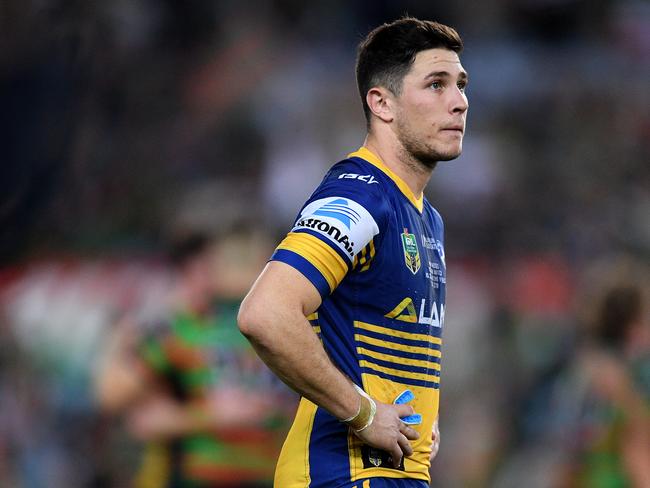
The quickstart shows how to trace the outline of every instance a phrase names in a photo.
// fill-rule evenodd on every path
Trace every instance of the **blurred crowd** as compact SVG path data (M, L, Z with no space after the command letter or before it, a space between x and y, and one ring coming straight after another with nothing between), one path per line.
M650 486L650 480L638 480L650 463L643 437L650 407L650 303L647 299L650 251L650 4L641 0L508 0L433 2L259 0L255 1L129 0L90 2L78 0L7 0L0 3L0 443L0 487L123 487L138 473L144 443L123 413L106 408L101 379L111 348L125 334L137 343L166 309L177 275L165 252L177 236L199 231L215 237L211 319L220 337L216 362L225 376L256 359L237 333L234 318L237 304L327 167L362 145L365 127L354 78L355 45L373 26L407 13L453 25L466 41L462 61L470 76L468 128L462 157L437 167L426 195L445 218L448 290L441 404L441 450L432 467L433 487L600 487ZM297 398L258 364L246 391L277 397L278 419L259 424L280 440ZM614 335L607 332L607 319L620 325ZM229 385L250 381L234 374Z

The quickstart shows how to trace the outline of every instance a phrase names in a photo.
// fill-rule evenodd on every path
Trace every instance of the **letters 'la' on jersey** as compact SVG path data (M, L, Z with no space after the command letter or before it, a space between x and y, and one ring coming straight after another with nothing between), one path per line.
M443 242L443 225L440 215L425 199L416 199L407 185L366 148L362 148L333 166L302 209L291 231L276 249L272 259L289 264L303 274L320 291L322 303L317 312L309 318L334 364L375 399L391 404L402 391L410 389L416 398L410 403L423 418L422 423L413 427L421 434L419 440L412 442L414 454L404 460L398 469L393 468L388 453L363 445L347 426L303 397L279 459L275 477L275 486L286 488L330 488L371 477L429 479L432 427L438 412L442 329L444 317L445 285L445 266Z

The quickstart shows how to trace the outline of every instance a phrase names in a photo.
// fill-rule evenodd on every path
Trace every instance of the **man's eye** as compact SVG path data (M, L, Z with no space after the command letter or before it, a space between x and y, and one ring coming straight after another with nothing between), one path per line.
M467 84L468 83L462 82L458 82L457 85L461 92L464 92L466 88Z
M442 88L442 83L439 81L435 81L431 83L430 87L434 89L434 90L438 90Z

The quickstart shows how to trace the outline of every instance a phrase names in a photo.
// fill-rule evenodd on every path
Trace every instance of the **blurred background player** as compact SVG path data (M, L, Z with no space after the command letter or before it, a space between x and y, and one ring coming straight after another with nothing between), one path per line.
M515 452L494 481L494 486L510 486L529 472L529 488L598 488L647 487L650 480L650 346L650 326L647 276L643 276L644 267L641 262L613 259L585 269L579 298L576 303L576 333L561 360L550 368L528 388L527 396L519 400L518 411L513 417L518 439ZM547 320L544 327L553 328L554 324Z
M582 396L576 403L581 406L579 418L575 422L572 462L570 473L571 486L589 488L650 487L650 312L647 289L642 279L632 280L628 272L627 276L610 277L597 299L593 301L592 317L589 321L583 346L577 355L570 376L576 380L574 392Z
M177 272L171 295L168 316L139 332L129 318L118 324L113 342L108 349L98 376L97 389L101 405L108 411L123 414L130 434L147 443L143 462L134 484L138 487L267 486L271 479L278 444L272 426L282 405L277 396L259 393L273 386L265 382L264 367L251 353L233 323L242 286L248 286L247 266L254 265L263 241L256 241L250 231L230 232L215 243L204 234L193 234L180 239L174 245L170 256Z

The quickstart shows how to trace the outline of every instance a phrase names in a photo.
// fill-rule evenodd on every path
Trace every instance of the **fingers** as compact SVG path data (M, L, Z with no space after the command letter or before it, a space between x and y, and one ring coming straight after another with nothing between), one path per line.
M403 455L400 447L396 448L396 449L389 451L392 461L394 469L395 468L399 468L402 458Z
M404 405L414 400L415 396L411 390L406 389L397 396L393 402L394 405ZM422 415L416 413L412 409L410 414L405 415L399 414L400 419L406 424L411 425L418 425L422 423Z
M414 414L415 412L412 406L410 405L403 404L399 405L394 406L399 417L404 417L409 416Z
M410 457L413 453L413 449L408 440L404 435L399 435L397 442L397 448L390 451L392 462L394 467L397 468L400 466L403 457Z
M401 428L400 426L400 431L407 439L412 440L416 440L420 438L419 433L411 427L407 425L402 423Z
M407 457L411 456L413 453L413 449L410 443L407 438L403 435L400 435L397 440L399 446L404 456ZM399 461L398 464L399 466Z
M432 448L430 456L430 460L432 463L435 457L436 457L439 450L440 442L440 438L439 423L438 419L436 419L433 426L432 433Z
M420 438L419 433L411 426L406 423L401 417L407 417L415 415L413 407L405 404L384 404L377 401L377 411L373 422L368 429L354 432L364 443L383 450L390 454L394 466L399 467L404 457L412 456L414 451L411 442Z

